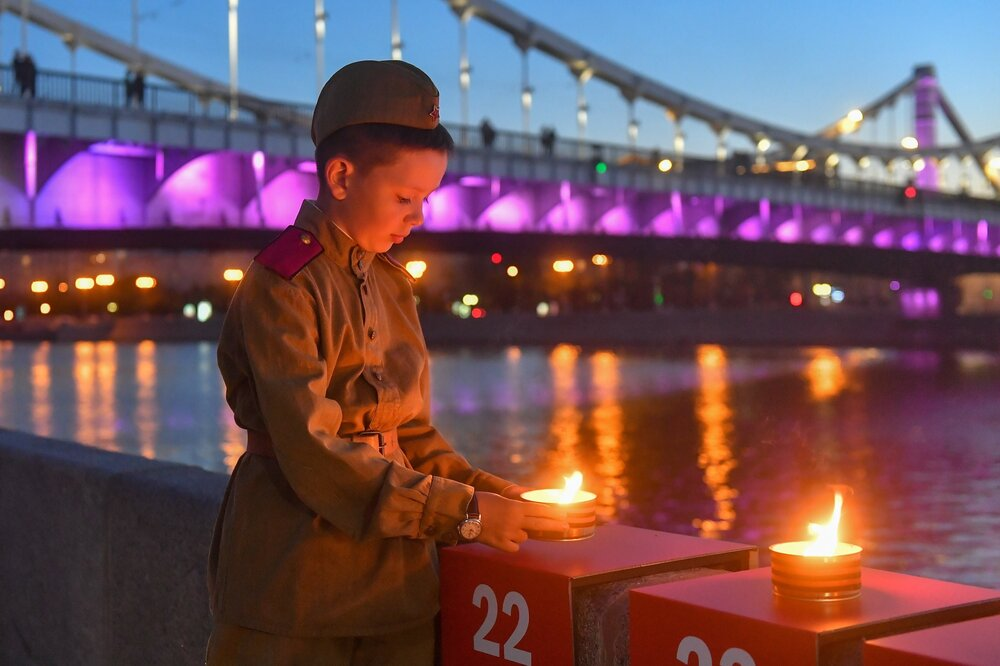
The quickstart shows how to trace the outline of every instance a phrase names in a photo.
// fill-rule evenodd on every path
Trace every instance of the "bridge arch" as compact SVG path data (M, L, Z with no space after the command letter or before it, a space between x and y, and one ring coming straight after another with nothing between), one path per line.
M244 204L256 194L249 155L231 152L214 152L197 155L178 168L164 180L149 202L147 218L153 225L197 227L232 227L245 226L242 213Z

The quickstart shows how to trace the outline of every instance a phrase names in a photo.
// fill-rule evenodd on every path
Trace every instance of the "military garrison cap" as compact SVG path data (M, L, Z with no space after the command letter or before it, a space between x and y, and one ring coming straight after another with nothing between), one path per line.
M366 60L348 64L333 74L320 93L312 116L312 140L317 145L338 130L351 125L370 123L392 124L428 130L433 129L439 124L439 92L430 77L414 65L401 61L392 60L380 61Z

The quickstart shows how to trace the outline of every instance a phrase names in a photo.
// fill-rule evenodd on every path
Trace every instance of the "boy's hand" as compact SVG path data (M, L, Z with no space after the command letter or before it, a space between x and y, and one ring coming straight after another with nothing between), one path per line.
M521 500L521 494L530 490L530 488L515 484L513 484L503 489L500 494L506 499L517 500Z
M506 552L516 552L521 544L528 538L526 530L539 531L563 531L568 529L565 511L542 504L508 499L493 493L477 492L483 529L479 538L479 542Z

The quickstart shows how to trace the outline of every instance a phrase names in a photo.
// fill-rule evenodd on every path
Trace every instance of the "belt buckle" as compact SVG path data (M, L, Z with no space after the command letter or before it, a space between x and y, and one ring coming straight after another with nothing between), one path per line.
M359 433L359 436L364 437L377 437L378 441L378 450L379 454L384 456L385 444L384 434L380 431L366 430Z

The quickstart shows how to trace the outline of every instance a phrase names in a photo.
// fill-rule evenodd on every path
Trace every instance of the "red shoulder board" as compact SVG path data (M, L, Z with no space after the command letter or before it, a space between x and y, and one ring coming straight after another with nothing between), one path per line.
M411 284L415 284L417 282L407 269L398 261L387 253L380 253L377 255L394 268L400 271L404 274Z
M303 229L293 226L289 226L268 245L255 256L254 260L288 280L292 279L297 273L316 257L323 252L323 248L313 234Z

